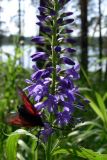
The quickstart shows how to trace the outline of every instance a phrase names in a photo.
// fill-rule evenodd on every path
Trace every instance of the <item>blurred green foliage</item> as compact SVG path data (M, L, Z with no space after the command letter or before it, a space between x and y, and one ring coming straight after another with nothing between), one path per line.
M20 65L20 60L23 55L23 50L22 52L21 48L16 47L15 50L14 55L11 55L11 53L5 53L2 51L0 52L0 56L5 56L7 60L5 61L1 60L0 63L0 132L0 159L5 159L5 151L4 153L5 147L5 139L8 137L4 134L8 134L14 130L14 128L10 126L8 126L5 122L8 117L8 113L11 111L15 111L19 103L17 91L17 86L21 86L23 88L25 87L24 80L25 78L29 77L30 73L30 70L28 70L22 67L21 63Z

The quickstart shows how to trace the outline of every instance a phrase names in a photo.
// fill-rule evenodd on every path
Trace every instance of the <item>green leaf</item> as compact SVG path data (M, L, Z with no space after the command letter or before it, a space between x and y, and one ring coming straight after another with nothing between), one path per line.
M107 93L105 93L103 97L103 101L105 101L107 98Z
M94 102L93 100L88 97L88 98L90 101L90 105L91 107L95 112L103 121L104 123L104 118L102 113L98 107Z
M103 127L98 123L93 121L85 121L87 122L77 124L75 127L75 129L80 128L78 127L83 127L88 125L91 126L89 125L95 126L101 128Z
M82 147L80 147L79 151L77 151L78 156L83 158L87 158L89 160L107 160L107 154L101 154L97 152L95 152L89 149L86 149Z
M63 154L69 154L69 150L68 152L67 149L63 149L59 148L55 150L52 155Z
M73 148L66 148L68 149L60 148L56 149L56 151L54 151L53 155L62 154L69 154L83 158L87 160L107 160L107 154L101 154L97 152L92 151L94 150L84 148L82 147L76 147L76 146Z
M54 142L53 147L51 152L53 155L54 149L55 151L58 146L60 141L58 140L60 139L56 139L55 144Z
M17 151L17 147L18 139L19 139L21 135L25 135L29 136L33 139L37 141L37 138L33 135L27 131L22 129L19 129L17 130L11 134L9 136L6 143L6 150L7 160L16 160Z
M98 104L104 118L104 120L107 126L107 114L105 105L103 101L103 99L100 94L99 95L96 91L96 96Z
M28 146L23 140L19 139L18 141L18 145L29 153L30 151L31 153L31 148L29 147Z
M17 142L20 136L21 135L16 134L12 135L12 134L8 137L6 145L6 150L7 160L16 160L17 146Z
M25 160L25 158L19 153L17 153L17 156L18 160Z

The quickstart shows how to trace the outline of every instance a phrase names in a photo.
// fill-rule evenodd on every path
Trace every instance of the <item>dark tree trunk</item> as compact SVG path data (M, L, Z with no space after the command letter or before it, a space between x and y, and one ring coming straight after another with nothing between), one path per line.
M106 60L106 65L104 78L105 82L107 79L107 62Z
M88 13L87 8L88 4L88 0L80 0L80 4L81 14L81 64L82 68L86 71L84 72L88 72L88 28L87 15L87 11Z
M102 18L101 7L101 0L99 0L99 61L100 59L99 66L100 67L99 74L99 79L102 79L102 60L101 62L102 58L102 53L103 45L102 47L103 42L102 37L102 26L101 22Z

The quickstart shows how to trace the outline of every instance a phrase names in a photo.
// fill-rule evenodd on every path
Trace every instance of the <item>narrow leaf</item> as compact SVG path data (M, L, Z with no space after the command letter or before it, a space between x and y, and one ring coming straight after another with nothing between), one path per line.
M55 150L52 155L63 154L68 154L70 153L66 150L68 149L63 149L59 148Z
M6 150L7 160L16 160L17 150L17 146L18 140L20 137L20 135L25 135L29 136L33 139L37 141L37 138L33 135L27 131L22 129L19 129L17 130L11 134L9 136L6 143Z
M101 95L96 92L96 96L98 104L104 118L105 123L107 124L107 114L105 105L101 96Z
M102 113L98 107L94 102L92 99L88 98L90 101L90 105L91 107L100 118L104 121L104 118Z

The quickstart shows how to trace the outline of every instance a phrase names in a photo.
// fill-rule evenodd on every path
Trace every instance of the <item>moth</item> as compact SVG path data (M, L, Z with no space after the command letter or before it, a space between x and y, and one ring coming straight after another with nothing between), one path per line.
M44 124L42 120L41 116L39 112L33 105L23 90L19 87L18 86L18 91L19 95L21 98L23 103L21 104L23 105L18 106L18 111L15 113L9 115L7 119L7 122L12 125L23 127L28 127L28 128L37 126L44 127Z

